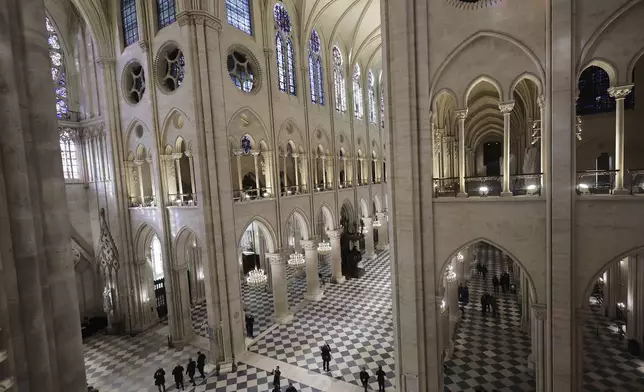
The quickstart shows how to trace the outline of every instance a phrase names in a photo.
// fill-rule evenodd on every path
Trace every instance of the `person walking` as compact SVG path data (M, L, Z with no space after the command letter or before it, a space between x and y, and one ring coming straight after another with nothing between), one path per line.
M492 309L493 317L497 317L497 311L498 309L497 305L497 301L495 297L494 296L490 296L488 301Z
M385 390L385 377L386 375L382 368L382 366L379 366L379 368L377 372L376 373L377 381L378 379L379 392L384 392Z
M366 371L365 367L363 367L361 372L360 373L360 379L364 388L365 392L367 391L369 381L370 377L368 373Z
M246 329L248 338L254 338L253 328L254 326L254 318L251 314L247 313L245 316Z
M157 386L159 392L164 392L166 391L165 384L165 371L161 368L160 368L156 370L154 374L155 386Z
M487 294L483 294L480 299L482 314L484 315L486 314L487 304Z
M197 361L197 368L202 378L205 379L206 377L204 373L204 370L206 358L205 354L204 354L199 351L198 350Z
M483 264L482 269L483 278L486 279L487 274L488 270L488 268L484 265Z
M177 390L182 389L180 390L185 390L183 379L184 369L179 363L174 369L173 368L172 375L173 375Z
M500 281L499 283L499 279L495 274L492 279L493 287L495 293L498 293L499 289Z
M285 392L297 392L297 390L293 385L292 383L289 383L289 387L287 388Z
M323 370L329 372L330 370L331 349L329 345L325 343L321 348L321 354L323 362Z
M187 365L186 372L188 376L194 387L196 384L194 377L195 377L196 369L197 365L195 361L193 361L191 357Z
M273 375L273 385L275 390L280 391L281 389L280 385L281 379L281 371L279 370L279 366L277 366L272 372L271 374Z

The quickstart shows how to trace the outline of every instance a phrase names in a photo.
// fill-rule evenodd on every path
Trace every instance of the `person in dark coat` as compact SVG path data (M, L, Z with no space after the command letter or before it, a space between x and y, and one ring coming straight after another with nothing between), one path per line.
M157 386L159 392L165 392L166 388L165 387L165 371L161 368L157 369L154 374L155 386Z
M360 379L364 388L365 392L367 391L369 381L370 377L365 368L363 367L361 372L360 373Z
M251 340L254 336L253 331L254 321L254 317L250 314L247 313L245 316L246 329L247 333L247 337L251 338Z
M297 392L297 390L293 385L292 383L289 383L289 387L287 388L285 392Z
M196 387L196 383L194 379L196 371L196 366L197 366L196 362L191 359L193 358L190 358L188 364L187 363L186 373L188 376L194 387L195 385Z
M206 358L205 354L204 354L199 351L198 350L197 361L197 368L199 372L201 377L204 379L206 378L204 372L204 370Z
M497 293L499 292L499 287L500 283L499 279L496 275L494 276L493 276L492 280L494 292Z
M486 279L487 274L488 270L488 268L484 265L483 264L482 269L483 278Z
M497 310L498 312L497 302L496 298L493 296L489 296L488 300L489 304L491 307L493 315L493 317L497 317Z
M385 390L385 381L386 373L383 371L382 366L379 366L379 368L377 372L376 373L377 381L378 379L379 392L384 392Z
M482 314L484 315L486 314L487 302L487 294L483 294L480 299Z
M325 343L321 348L321 354L323 362L323 370L328 372L330 369L331 349L329 345Z
M183 379L184 368L179 364L173 369L172 374L174 377L175 382L177 390L181 389L185 390Z
M272 373L271 373L273 376L273 385L275 390L279 391L281 387L280 388L281 376L281 370L280 372L279 367L278 365Z
M505 272L502 276L503 281L502 279L503 292L505 293L509 292L510 286L510 277L509 273Z

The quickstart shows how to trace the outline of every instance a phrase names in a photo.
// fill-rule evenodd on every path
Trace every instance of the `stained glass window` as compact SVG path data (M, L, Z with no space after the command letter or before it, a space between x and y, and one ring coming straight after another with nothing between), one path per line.
M321 45L319 36L316 30L313 28L309 42L309 72L311 96L311 101L320 105L324 105L324 92L323 81L322 66L320 52Z
M252 144L250 138L247 136L243 136L241 140L241 148L244 154L248 154L251 152L252 148Z
M274 18L276 33L276 57L277 65L278 87L281 91L286 92L291 95L296 95L296 83L295 56L292 38L292 26L289 14L283 4L277 3L274 7Z
M50 19L45 15L45 22L48 35L48 42L50 59L51 71L56 102L56 111L58 118L67 119L69 115L68 104L68 95L66 79L66 74L64 65L64 56L59 37Z
M249 0L226 0L227 22L238 29L252 36L251 8Z
M353 81L353 95L354 111L354 115L356 119L363 119L363 103L362 90L360 82L361 73L360 68L357 63L354 68Z
M376 103L376 99L374 81L374 76L372 71L368 71L368 100L369 118L369 122L373 124L377 124Z
M128 46L135 43L139 40L138 31L138 27L136 5L136 0L121 0L121 11L122 23L123 35L125 46Z
M156 234L154 234L151 241L150 246L150 262L151 262L155 281L164 277L163 262L162 252L160 240Z
M77 144L74 135L74 133L68 130L61 132L59 141L60 141L61 156L64 179L80 179L77 155Z
M333 80L334 84L335 106L336 110L340 112L346 112L346 87L343 68L343 62L342 55L338 47L334 46L332 50L333 62Z
M385 110L384 91L384 87L381 86L380 93L380 124L381 128L385 128Z
M254 79L254 70L252 64L244 54L240 52L235 51L229 55L227 59L227 66L230 78L237 88L244 92L251 92L255 86Z
M158 24L158 28L161 29L175 22L176 18L176 8L174 0L157 0L157 8Z
M594 66L590 66L582 72L578 82L579 95L576 105L577 115L584 115L611 112L615 110L615 100L608 92L610 85L610 79L608 73L600 67ZM625 109L634 109L634 93L632 92L625 98Z

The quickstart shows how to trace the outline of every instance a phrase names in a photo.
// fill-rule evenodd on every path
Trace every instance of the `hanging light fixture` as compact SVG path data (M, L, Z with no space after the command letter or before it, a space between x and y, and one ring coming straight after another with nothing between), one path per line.
M377 216L375 216L373 222L372 221L372 226L375 228L380 228L382 225L382 221L381 223Z
M457 259L459 262L463 262L464 258L464 257L460 251L457 255Z
M258 269L257 267L249 272L246 278L247 283L250 287L257 288L264 286L267 282L267 277L263 269Z
M453 268L452 264L449 264L445 273L445 276L448 283L452 283L456 282L456 274L453 270Z
M318 249L318 254L325 255L326 255L330 254L332 249L330 243L326 241L323 240L319 242Z
M250 245L246 246L242 251L243 256L249 256L255 254L254 249L255 242L254 239L254 228L255 222L252 222L249 227L251 231L251 240Z
M295 268L300 268L304 266L305 264L305 259L303 254L297 252L293 252L295 253L290 254L288 261L289 265Z

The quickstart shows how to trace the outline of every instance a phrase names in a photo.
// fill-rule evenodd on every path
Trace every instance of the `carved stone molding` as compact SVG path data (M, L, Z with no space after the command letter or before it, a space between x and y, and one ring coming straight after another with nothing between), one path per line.
M460 120L463 119L465 119L468 113L468 109L466 108L464 109L460 109L455 111L456 118Z
M148 51L149 47L149 42L146 40L141 40L137 42L139 43L138 44L141 49L144 53Z
M209 27L214 29L220 33L222 29L222 25L220 20L216 17L204 11L196 10L189 10L181 12L177 17L177 20L181 28L188 25L197 25Z
M539 320L545 320L546 316L546 311L547 309L545 304L532 304L532 309L536 318Z
M506 101L508 102L503 102L499 104L499 109L502 114L506 114L511 113L514 107L515 103L514 101Z
M627 95L629 95L632 90L634 86L632 83L631 85L617 86L615 86L611 87L607 90L610 96L615 98L616 99L625 99Z
M114 67L116 63L116 59L114 58L99 57L95 62L102 69L104 69L108 67Z
M475 10L485 8L497 4L503 0L444 0L449 4L457 8L465 10Z

